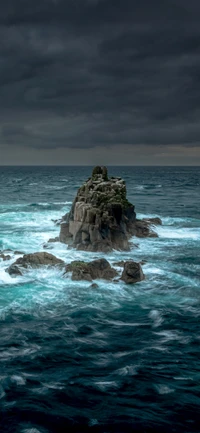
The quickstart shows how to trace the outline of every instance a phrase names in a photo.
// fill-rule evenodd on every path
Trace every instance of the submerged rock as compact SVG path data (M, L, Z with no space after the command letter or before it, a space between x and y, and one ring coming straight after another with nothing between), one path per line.
M56 238L50 238L48 241L48 243L52 243L59 242L59 237L54 237Z
M40 266L46 265L51 266L64 266L64 262L53 255L49 253L45 252L35 252L37 253L26 254L22 257L18 258L7 270L7 272L11 275L15 274L22 275L20 270L18 267L28 268L29 267L36 268ZM20 274L16 272L18 272L19 270Z
M149 224L154 225L162 225L162 220L158 217L155 217L151 218L144 218L141 220Z
M10 260L11 258L11 256L10 255L6 255L3 253L1 253L0 256L1 259L3 259L3 261Z
M130 250L129 241L130 237L134 235L139 237L154 236L158 236L151 229L151 224L150 220L146 221L144 220L140 221L136 219L136 214L133 206L128 200L126 196L126 185L124 180L118 177L108 177L107 168L98 166L93 169L92 176L79 189L73 203L69 214L66 214L61 222L59 240L80 250L108 252L113 249L122 250Z
M78 281L81 280L91 281L95 279L102 279L111 280L117 275L117 271L113 268L110 266L109 262L105 259L98 259L92 261L88 263L81 261L74 261L67 265L65 269L66 273L71 272L72 272L72 280Z
M17 265L13 264L7 269L6 270L7 273L8 271L9 275L14 276L22 276L22 272L20 270Z
M140 263L137 263L133 261L128 261L124 263L124 267L121 278L125 283L130 284L138 282L144 280L145 277L144 276Z

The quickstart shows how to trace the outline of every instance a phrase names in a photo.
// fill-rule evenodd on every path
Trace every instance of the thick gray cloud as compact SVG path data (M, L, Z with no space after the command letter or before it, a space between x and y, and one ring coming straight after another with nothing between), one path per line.
M200 30L199 21L200 5L199 0L150 0L48 0L2 0L0 6L0 146L25 146L31 149L86 148L106 146L169 145L198 146L200 138Z

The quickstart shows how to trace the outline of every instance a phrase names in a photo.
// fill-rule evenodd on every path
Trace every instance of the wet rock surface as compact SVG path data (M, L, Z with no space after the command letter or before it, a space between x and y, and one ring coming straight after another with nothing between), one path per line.
M88 263L80 261L74 261L67 265L65 269L66 273L71 272L72 272L72 280L78 281L81 280L91 281L97 279L102 279L111 280L117 275L117 271L113 268L111 266L109 262L105 259L98 259L92 261Z
M93 168L92 176L79 189L72 205L70 212L62 218L59 239L60 241L78 249L78 250L108 252L114 249L127 251L130 249L129 240L131 236L146 237L154 237L158 235L151 229L151 225L156 223L157 218L152 222L149 220L137 220L134 206L128 200L126 196L126 185L124 180L119 177L108 177L107 167L97 167Z
M22 274L20 270L20 267L24 268L28 268L30 267L35 268L46 265L47 266L64 266L64 262L53 255L49 253L45 252L35 252L37 253L26 254L16 260L7 270L7 272L11 275L18 275Z
M125 283L130 284L131 284L144 280L145 277L142 270L141 264L133 261L128 261L124 263L124 267L121 278Z
M9 274L9 275L14 276L21 276L23 275L21 271L18 267L17 265L13 264L11 265L10 266L10 267L6 269L6 272L10 273Z

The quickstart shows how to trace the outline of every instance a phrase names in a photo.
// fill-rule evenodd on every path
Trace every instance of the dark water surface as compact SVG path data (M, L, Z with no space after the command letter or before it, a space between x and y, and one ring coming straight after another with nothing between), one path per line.
M64 278L61 270L44 268L27 270L22 277L11 278L5 270L17 258L12 253L9 261L0 261L0 433L19 433L96 432L100 433L151 432L200 432L200 221L199 200L200 167L110 167L109 174L121 176L126 180L129 199L134 203L139 217L148 216L161 216L164 225L157 228L159 238L134 240L139 245L128 253L112 252L107 257L111 263L121 259L147 260L143 268L146 279L132 286L99 280L97 289L91 288L89 282L74 282L69 278ZM69 210L77 189L91 173L91 167L0 167L0 249L20 250L26 252L42 251L48 239L57 235L59 230L52 220L60 217ZM68 262L75 259L89 260L103 255L69 250L62 244L56 243L50 245L49 251Z

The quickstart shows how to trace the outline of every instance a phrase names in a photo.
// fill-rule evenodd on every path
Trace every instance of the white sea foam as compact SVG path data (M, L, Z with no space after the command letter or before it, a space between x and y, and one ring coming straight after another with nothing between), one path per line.
M0 400L5 397L6 394L2 386L0 384Z
M191 227L184 228L170 227L164 226L166 227L160 226L158 226L157 225L156 230L158 234L161 239L166 238L171 240L176 239L180 239L195 240L199 240L200 238L200 228L189 228Z
M133 243L138 243L138 248L134 247L130 252L113 251L106 256L112 265L115 261L133 259L138 262L147 257L147 263L143 267L146 279L142 282L130 287L121 282L114 284L113 282L97 281L99 287L94 291L88 282L77 282L71 281L70 276L63 278L63 271L43 267L39 269L31 269L23 271L23 276L11 277L5 270L17 257L13 255L9 262L0 262L0 285L6 288L8 295L3 304L2 310L15 307L20 308L26 303L28 309L35 304L42 306L51 305L56 301L73 305L81 300L85 292L88 296L90 305L101 302L105 299L114 306L119 306L122 299L133 300L139 300L145 308L148 299L152 299L152 292L155 306L150 309L149 318L154 329L162 324L163 317L159 314L156 303L157 296L164 295L171 299L176 295L176 302L180 302L183 297L181 291L178 299L178 292L170 291L167 287L173 287L177 284L184 289L188 287L198 287L198 278L194 275L184 276L179 265L175 268L171 262L171 258L177 254L177 248L200 239L200 227L193 227L197 220L179 218L163 217L163 226L156 226L155 230L159 233L159 238L133 239ZM59 219L61 215L70 210L71 201L50 203L40 201L41 210L29 212L15 210L19 207L15 205L9 205L7 214L0 214L3 230L1 234L2 248L8 248L20 250L26 253L40 251L44 251L43 245L52 237L59 236L59 227L54 224L53 220ZM104 254L82 252L74 249L68 250L65 244L51 242L46 250L68 263L74 260L82 260L89 261L95 258L104 257ZM121 324L115 326L144 326L135 320L131 323ZM53 204L62 206L62 210L49 210L48 207ZM139 218L147 218L159 216L155 214L150 215L138 214ZM188 306L195 302L194 296L188 302ZM118 272L122 273L122 268L118 267ZM188 227L183 227L183 224L188 224ZM167 296L167 289L171 293ZM142 187L146 185L137 185Z
M17 375L12 375L11 377L11 381L15 383L20 386L24 386L26 384L26 380L21 376Z
M100 391L105 392L115 389L119 388L119 384L115 381L99 381L95 382L95 387L99 389Z
M153 321L153 325L151 325L155 328L159 327L163 322L163 319L161 313L157 310L151 310L149 314L149 316L152 320Z
M143 185L138 185L134 187L135 190L139 190L140 191L145 189L145 186Z
M21 431L21 433L42 433L40 429L39 431L37 428L23 428Z
M157 385L155 385L155 387L158 393L162 395L165 394L167 394L175 392L175 389L171 387L165 385L159 384Z
M44 185L44 188L54 190L59 190L66 189L66 188L65 184L64 186L48 185Z

